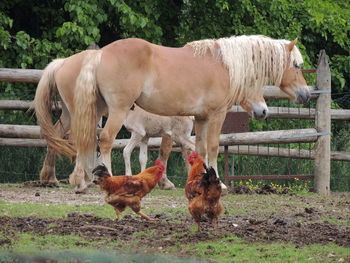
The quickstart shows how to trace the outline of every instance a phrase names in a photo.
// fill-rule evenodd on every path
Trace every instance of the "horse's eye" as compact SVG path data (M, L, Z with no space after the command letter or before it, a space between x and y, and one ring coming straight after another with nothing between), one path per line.
M294 66L296 69L300 69L302 67L300 65L296 64L294 64Z

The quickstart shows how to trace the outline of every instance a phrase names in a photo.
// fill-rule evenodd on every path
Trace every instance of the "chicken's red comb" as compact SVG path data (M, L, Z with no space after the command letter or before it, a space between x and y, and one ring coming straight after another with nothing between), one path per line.
M193 159L193 158L197 158L198 156L198 152L192 152L192 153L188 155L187 160L189 161Z
M163 161L162 161L158 159L156 160L155 161L155 165L159 167L164 171L165 169Z

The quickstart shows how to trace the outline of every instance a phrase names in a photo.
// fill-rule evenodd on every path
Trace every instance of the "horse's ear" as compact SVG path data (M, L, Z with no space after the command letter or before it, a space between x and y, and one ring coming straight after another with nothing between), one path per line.
M293 40L287 45L287 50L291 52L296 44L297 42L297 38Z

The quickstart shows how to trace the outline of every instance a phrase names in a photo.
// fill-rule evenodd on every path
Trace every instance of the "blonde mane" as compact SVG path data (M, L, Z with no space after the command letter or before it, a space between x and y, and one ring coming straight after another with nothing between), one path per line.
M239 103L250 94L259 90L264 86L268 84L280 85L284 70L288 67L292 67L294 63L300 65L303 61L300 52L295 45L290 56L284 46L291 42L287 40L277 40L264 36L259 35L247 36L241 36L216 39L218 40L210 39L202 40L191 42L186 45L192 48L195 56L203 56L209 50L214 57L218 57L227 68L229 72L231 92L230 93L234 102ZM220 49L215 53L216 46ZM219 56L217 54L219 50Z

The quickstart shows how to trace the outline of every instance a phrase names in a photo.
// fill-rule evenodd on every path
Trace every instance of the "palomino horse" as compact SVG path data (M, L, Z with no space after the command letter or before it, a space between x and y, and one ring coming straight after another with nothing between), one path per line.
M114 139L121 127L126 115L133 103L150 112L161 115L176 116L195 116L196 142L196 151L205 158L208 149L208 165L213 167L217 171L217 158L219 142L219 135L227 110L234 103L246 105L246 110L259 120L267 116L267 107L262 97L262 87L267 84L273 84L279 87L299 104L309 100L310 94L300 69L303 58L295 45L296 41L276 40L262 36L241 36L212 40L203 40L192 42L180 48L171 48L156 45L140 39L127 39L114 42L99 50L89 50L81 52L65 59L57 59L47 66L38 85L34 102L37 119L49 146L56 151L71 156L77 153L75 169L70 177L70 182L75 185L77 192L84 191L91 180L91 172L95 165L95 151L97 144L97 134L96 129L97 121L104 112L108 111L108 118L99 138L102 160L111 172L111 159L110 155ZM65 104L64 111L70 116L71 132L74 147L65 140L56 132L51 120L51 110L52 100L57 91Z
M146 170L148 141L150 137L162 137L159 155L159 159L163 161L165 168L162 179L157 183L161 189L173 189L175 186L167 177L166 171L167 161L171 152L173 140L181 146L182 154L185 160L189 153L195 150L194 144L190 138L193 127L193 118L188 116L161 116L147 112L135 105L127 114L126 118L123 123L124 125L131 134L131 138L123 151L123 155L125 164L125 175L132 175L130 160L131 154L136 145L140 145L139 160L141 167L141 171ZM185 161L188 171L187 162Z

